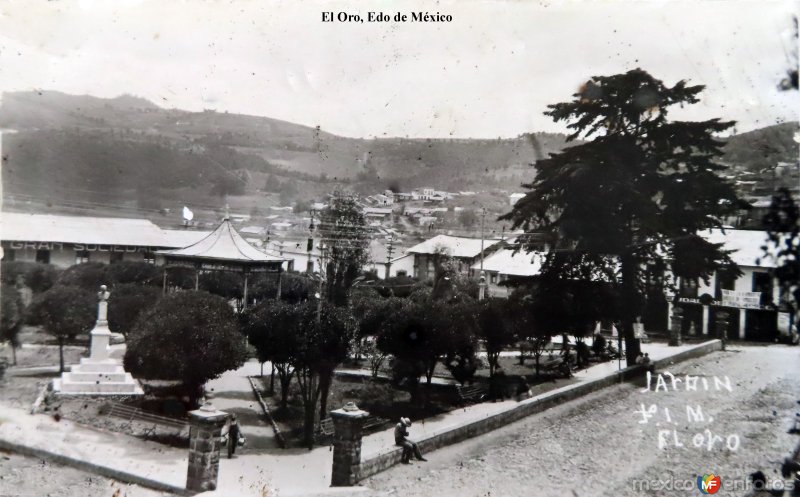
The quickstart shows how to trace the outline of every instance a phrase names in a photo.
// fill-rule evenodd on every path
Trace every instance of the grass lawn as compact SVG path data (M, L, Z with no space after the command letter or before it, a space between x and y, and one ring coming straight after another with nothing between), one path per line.
M348 402L354 402L372 415L388 420L385 425L373 427L372 432L389 426L401 416L417 420L439 415L457 407L457 395L452 387L433 386L426 405L423 401L412 403L409 392L392 387L388 381L367 378L342 377L337 375L332 383L328 400L328 411L340 408ZM303 418L303 407L298 385L294 380L290 386L288 404L285 409L280 407L280 387L276 378L275 395L265 397L274 418L290 445L301 445ZM269 376L262 377L263 391L269 391Z

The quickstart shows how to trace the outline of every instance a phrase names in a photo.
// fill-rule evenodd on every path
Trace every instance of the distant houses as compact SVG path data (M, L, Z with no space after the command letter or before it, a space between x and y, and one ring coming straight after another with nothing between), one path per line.
M483 240L478 239L445 235L438 235L408 249L408 253L414 255L413 276L422 280L430 280L434 278L436 257L443 255L450 257L456 261L458 270L464 275L473 276L472 265L478 261L482 253L486 255L500 240L489 239Z

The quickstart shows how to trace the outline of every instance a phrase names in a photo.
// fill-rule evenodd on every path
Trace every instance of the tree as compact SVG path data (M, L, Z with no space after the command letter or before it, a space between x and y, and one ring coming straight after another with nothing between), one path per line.
M293 209L294 214L300 214L310 212L312 204L307 200L300 199L295 202Z
M593 77L575 94L573 101L551 105L546 113L557 122L565 121L571 132L567 141L586 140L536 163L537 175L533 182L522 186L530 190L502 219L512 220L514 229L542 230L551 236L552 244L541 272L562 279L571 267L582 264L619 286L622 329L626 342L628 364L632 364L639 351L639 342L634 338L633 324L642 311L643 266L649 262L673 262L673 272L677 277L707 279L714 270L734 264L720 246L711 244L696 234L703 229L722 227L723 219L743 205L732 184L718 175L726 168L714 161L722 154L723 143L714 136L735 124L714 119L697 122L667 120L671 106L696 104L703 86L689 86L683 80L670 87L639 68L623 74ZM535 250L534 243L522 240L526 250ZM697 263L680 265L684 261L693 259Z
M9 341L12 352L12 362L16 366L16 349L20 346L19 337L19 332L24 321L24 306L18 290L15 286L4 284L0 287L0 341Z
M243 282L242 275L238 273L227 271L209 271L199 275L199 289L200 289L229 300L234 299L241 299L243 294Z
M22 284L31 289L32 293L40 293L45 291L52 287L58 279L60 271L54 265L23 261L3 261L0 265L0 273L3 284L16 285L22 278Z
M280 275L281 281L281 292L280 299L285 302L292 303L298 303L309 299L315 292L315 283L309 278L302 274L289 272L285 272ZM271 274L256 274L253 279L252 285L249 287L248 296L259 301L267 299L272 300L276 297L278 290L277 278Z
M211 179L212 185L210 192L211 195L222 197L230 195L233 196L243 195L245 192L245 187L247 183L246 178L228 171L229 172L220 173Z
M144 313L128 337L124 363L126 369L137 376L147 379L179 380L185 389L191 404L196 405L206 382L219 376L224 372L242 366L248 357L244 336L238 331L233 311L227 301L223 298L199 291L182 291L165 296L155 306Z
M280 407L286 409L288 402L288 393L292 377L294 373L293 364L293 359L299 348L298 338L301 315L297 306L278 301L263 301L249 312L244 329L250 344L255 348L258 360L262 363L270 361L278 374L281 391Z
M304 439L309 449L313 447L314 436L313 432L317 405L322 394L323 400L320 406L320 418L327 416L327 406L324 400L326 390L330 385L335 368L347 357L352 340L349 333L353 328L346 323L347 318L343 310L326 303L319 306L308 301L297 305L300 320L297 330L298 347L292 358L293 365L304 407Z
M477 213L472 209L464 209L459 212L458 216L458 220L461 225L466 229L471 229L478 223L479 219Z
M474 355L475 345L474 315L472 311L472 304L455 301L433 300L429 298L419 301L411 300L404 306L395 312L386 323L376 343L379 349L395 358L396 381L407 381L412 398L416 399L418 393L416 388L421 374L426 377L426 388L429 392L434 371L437 363L449 364Z
M102 278L107 281L96 282L95 286L102 284L107 284L113 288L117 285L131 284L161 286L162 282L162 275L161 270L154 265L149 263L137 261L123 261L112 264L104 265Z
M109 327L113 332L120 333L126 337L134 327L139 316L144 312L153 307L162 296L162 292L160 288L132 283L125 283L114 286L108 301L108 315Z
M64 371L63 347L67 338L73 339L79 334L90 331L97 318L97 299L94 293L79 287L71 286L56 285L42 294L38 300L38 305L29 307L29 311L35 310L38 314L38 319L45 331L57 339L59 347L59 356L60 372Z
M372 290L366 295L362 294L353 299L352 313L357 322L356 345L356 354L362 353L368 360L373 378L376 378L388 354L378 348L376 344L376 338L392 315L405 304L404 300L396 297L382 298L376 291Z
M516 339L516 334L512 324L513 315L508 300L488 299L481 302L477 314L477 329L478 335L483 341L487 354L487 359L489 366L489 377L491 383L495 371L499 365L500 354L505 348L515 343Z
M336 306L347 306L349 301L349 291L355 280L361 273L363 266L369 261L369 236L362 211L355 197L335 193L330 200L328 207L321 212L318 234L322 239L325 255L325 299Z
M768 233L768 240L763 249L767 257L773 258L776 264L775 275L781 288L782 299L790 315L791 321L795 321L800 299L800 206L796 203L788 189L782 187L773 197L768 213L764 216L763 223Z
M107 268L107 265L97 262L90 262L82 264L77 264L69 267L61 273L57 282L59 285L80 287L89 290L96 290L102 284L108 284L111 282L104 282Z

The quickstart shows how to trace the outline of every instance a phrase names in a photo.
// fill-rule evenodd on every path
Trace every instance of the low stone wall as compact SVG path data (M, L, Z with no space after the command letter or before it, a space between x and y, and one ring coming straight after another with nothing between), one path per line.
M161 492L167 492L178 495L190 496L194 494L186 489L123 471L96 464L79 459L45 450L19 444L0 439L0 449L26 456L33 457L96 474L118 481L135 484Z
M602 378L565 386L520 402L511 409L454 428L418 441L421 451L427 452L483 434L547 409L599 390L617 383L644 375L645 371L644 367L636 365ZM401 461L402 449L397 448L361 462L357 480L363 479L385 470ZM712 340L683 351L667 358L653 361L655 368L662 369L671 364L702 356L721 349L722 343L718 340Z

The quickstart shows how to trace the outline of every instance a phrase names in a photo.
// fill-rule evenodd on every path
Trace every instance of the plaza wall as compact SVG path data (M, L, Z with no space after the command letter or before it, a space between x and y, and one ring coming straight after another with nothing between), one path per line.
M473 422L469 422L418 441L421 451L427 452L463 441L499 428L552 407L575 399L623 381L642 376L646 373L644 367L636 365L598 379L565 386L520 402L510 409ZM356 480L364 479L385 470L401 461L402 448L394 448L389 451L362 461ZM722 343L718 340L711 340L682 351L667 358L652 361L656 369L663 369L671 364L699 357L722 349Z

